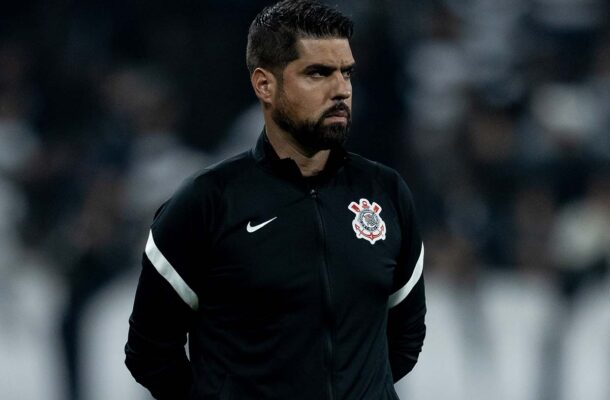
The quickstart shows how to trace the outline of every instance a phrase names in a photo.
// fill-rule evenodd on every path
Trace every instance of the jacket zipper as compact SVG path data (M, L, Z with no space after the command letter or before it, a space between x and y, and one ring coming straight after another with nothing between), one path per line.
M327 391L329 400L334 400L334 394L332 378L333 370L333 324L332 301L332 295L330 281L329 271L326 254L326 240L324 224L318 201L318 191L314 188L310 189L310 194L314 202L318 218L320 232L321 236L323 257L322 272L322 281L324 290L326 310L325 320L329 328L325 332L325 342L328 367L327 376Z

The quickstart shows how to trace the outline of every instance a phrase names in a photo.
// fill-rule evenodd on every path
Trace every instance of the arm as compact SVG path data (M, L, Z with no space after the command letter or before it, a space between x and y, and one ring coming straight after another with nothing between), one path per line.
M125 347L126 365L136 380L150 391L156 399L178 400L187 398L192 384L192 374L190 364L184 348L189 330L198 308L197 281L196 268L204 241L202 237L200 198L197 194L193 181L189 181L157 212L151 228L142 261L142 269L135 297L133 310L129 322L130 326L127 343Z
M417 362L419 354L422 348L426 332L425 319L426 309L424 295L424 285L422 276L405 301L390 309L389 313L388 328L388 336L390 360L391 369L394 383L399 380L412 370Z
M394 383L410 372L417 362L419 354L422 348L426 331L425 320L426 309L423 273L424 247L422 243L415 219L415 214L411 195L405 183L399 177L398 184L399 214L401 214L401 219L403 243L394 276L394 289L389 301L388 326L387 330L390 362Z
M136 293L133 311L130 318L128 339L125 349L126 358L125 363L137 382L147 388L156 399L186 399L191 385L190 363L186 356L184 347L190 318L193 311L179 298L172 287L159 273L144 254L141 274Z

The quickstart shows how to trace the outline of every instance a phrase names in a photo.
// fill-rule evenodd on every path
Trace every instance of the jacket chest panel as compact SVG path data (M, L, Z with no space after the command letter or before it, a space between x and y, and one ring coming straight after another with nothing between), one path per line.
M311 283L311 274L312 264L316 263L315 257L319 250L313 209L307 198L291 202L294 204L282 204L277 207L265 208L241 214L230 223L229 231L218 243L215 250L215 259L217 263L210 272L218 277L226 276L229 284L255 290L278 291L289 291Z
M391 289L393 273L400 244L399 228L388 200L378 193L357 193L345 187L337 188L322 188L314 197L305 190L273 190L259 187L251 190L245 189L241 196L227 207L224 232L214 246L213 262L206 279L214 292L233 293L238 292L249 295L253 302L278 303L288 307L306 307L320 297L322 274L328 274L331 287L339 298L348 299L356 293L363 297L363 301L372 296L379 302L386 300ZM385 239L372 243L357 236L353 224L356 214L348 208L351 202L365 195L388 206L379 214L388 231Z
M398 221L390 202L383 194L368 190L357 192L347 190L337 193L320 193L321 211L325 226L325 239L327 247L327 259L335 296L339 298L351 298L356 301L358 296L365 302L370 302L371 298L385 302L390 293L402 238ZM377 215L376 226L363 226L361 215L349 209L350 204L366 198L370 203L381 204L383 208ZM371 228L370 232L377 233L383 230L384 238L376 240L372 243L362 237L359 229Z

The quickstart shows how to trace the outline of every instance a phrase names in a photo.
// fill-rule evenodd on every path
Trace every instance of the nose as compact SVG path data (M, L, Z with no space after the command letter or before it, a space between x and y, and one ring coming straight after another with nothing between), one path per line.
M334 81L333 94L333 100L345 100L351 97L352 93L352 87L350 79L346 77L342 72L338 72Z

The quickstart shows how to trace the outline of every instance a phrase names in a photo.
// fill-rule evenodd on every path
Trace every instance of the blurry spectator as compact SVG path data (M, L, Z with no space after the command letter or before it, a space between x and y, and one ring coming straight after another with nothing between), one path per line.
M506 213L509 205L514 198L514 190L524 175L524 166L516 162L517 154L515 121L510 110L487 105L478 99L474 99L467 120L463 140L465 162L480 186L479 190L485 197L494 214Z
M610 162L610 136L608 133L610 130L610 33L607 33L596 50L592 79L587 82L594 94L599 108L601 122L596 131L592 133L588 145L588 151L597 159L601 159L606 162Z
M175 190L188 175L206 166L211 160L201 152L193 149L181 141L176 130L182 110L180 106L182 101L175 96L175 88L169 78L158 69L128 67L119 69L109 75L103 86L104 102L105 108L109 110L112 120L120 125L125 124L131 132L129 143L128 163L125 177L126 197L124 211L129 218L140 225L151 219L154 212Z
M117 177L100 173L91 183L79 213L74 216L74 220L66 222L61 236L64 241L64 258L59 261L64 264L68 295L62 322L62 335L67 366L68 399L81 399L81 380L82 362L80 349L83 343L80 333L83 329L79 323L83 317L83 312L91 297L119 273L128 267L130 242L126 236L126 222L122 214L122 186Z
M8 282L7 274L18 265L19 253L22 246L19 236L15 234L26 216L25 197L19 184L19 179L33 157L40 149L40 144L36 133L31 123L33 104L33 90L28 79L29 60L27 48L16 42L0 42L0 283L1 287Z
M584 85L550 84L539 87L534 93L532 104L533 117L540 130L545 149L539 149L551 156L561 157L579 155L586 151L597 132L601 130L604 122L604 115L602 106L592 89ZM534 146L523 146L525 150Z
M468 107L467 101L469 76L467 62L459 41L461 22L450 10L441 6L430 6L424 13L428 22L421 27L424 35L422 39L413 43L405 52L405 72L410 84L405 89L403 94L406 118L403 164L404 172L413 176L412 180L415 184L414 193L418 201L424 229L428 226L435 228L444 223L445 208L448 204L442 193L445 190L454 190L467 178L463 159L458 149L458 139Z
M531 60L533 69L542 69L539 74L539 78L568 82L578 81L589 72L594 55L594 50L598 36L607 20L609 10L607 1L601 0L534 0L531 5L531 17L532 27L536 33L533 37Z
M442 162L437 158L450 156L450 148L455 145L455 137L467 111L467 85L470 78L465 54L458 41L460 25L460 21L446 10L440 10L437 14L432 16L430 34L427 39L419 41L408 54L407 74L413 82L413 86L408 88L405 95L410 112L411 130L413 136L409 137L412 142L417 157L426 163L425 167L445 166L450 170L453 163L446 159ZM429 179L440 179L445 174L430 174Z
M463 1L447 0L457 14L462 18L463 26L460 40L465 56L468 60L468 68L471 79L471 87L491 106L498 108L512 107L524 98L526 89L523 71L521 67L524 49L522 20L528 9L528 1L522 0L483 0Z
M25 167L39 147L38 137L32 125L32 120L35 104L35 93L28 75L31 61L27 48L18 42L0 42L0 171L4 176L8 176L13 179Z
M558 270L562 278L561 285L565 295L569 297L579 294L585 289L608 273L610 265L610 174L607 168L592 177L590 181L584 198L572 202L560 211L553 227L551 249L554 265Z
M44 151L34 122L37 109L38 93L32 79L33 49L27 41L0 38L0 350L2 357L0 364L0 373L3 377L0 394L3 399L36 398L46 395L61 386L58 376L53 373L56 361L53 351L55 343L51 326L61 292L50 271L41 271L46 265L31 248L23 243L21 234L30 210L23 186L24 177L35 159Z
M63 225L59 232L63 250L59 263L65 266L68 286L68 300L62 324L62 330L68 369L69 399L82 399L81 377L82 363L80 348L83 342L81 322L91 299L122 272L131 270L137 263L137 256L132 249L141 248L136 242L145 238L146 222L151 219L155 209L175 190L183 179L206 165L206 157L184 145L177 138L175 130L179 110L170 81L157 69L127 67L118 68L107 76L101 87L102 109L106 112L96 128L99 135L96 141L86 148L91 150L83 161L88 167L82 174L83 200L69 223Z
M549 246L552 226L556 217L555 212L556 207L552 192L543 186L531 186L526 185L518 192L515 201L512 219L513 223L513 228L509 234L513 237L512 244L506 243L512 253L511 260L521 273L529 275L535 279L548 276L552 272L550 255L548 250Z

